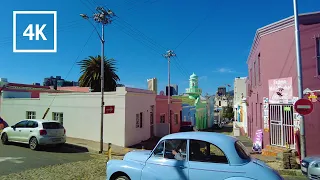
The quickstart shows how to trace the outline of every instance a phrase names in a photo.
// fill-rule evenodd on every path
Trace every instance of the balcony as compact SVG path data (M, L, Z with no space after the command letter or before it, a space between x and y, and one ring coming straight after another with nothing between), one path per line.
M186 88L186 93L200 94L202 93L202 90L197 88Z

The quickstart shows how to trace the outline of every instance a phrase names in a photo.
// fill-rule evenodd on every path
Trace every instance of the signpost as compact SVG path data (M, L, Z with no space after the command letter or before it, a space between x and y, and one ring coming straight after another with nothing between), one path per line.
M104 114L113 114L115 111L115 106L113 105L109 106L105 106L105 109Z
M300 99L296 101L294 105L294 107L297 113L299 113L301 115L306 115L310 114L313 110L313 104L310 100L306 99Z

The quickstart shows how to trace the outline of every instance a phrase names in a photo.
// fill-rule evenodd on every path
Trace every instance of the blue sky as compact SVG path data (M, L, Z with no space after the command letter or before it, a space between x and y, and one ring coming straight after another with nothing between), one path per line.
M187 0L68 0L34 0L30 1L20 0L3 1L0 7L2 25L0 29L0 58L1 66L0 77L7 77L10 82L23 83L43 82L43 77L54 76L61 76L68 80L77 80L80 75L80 69L74 63L79 55L79 61L90 55L99 55L101 51L98 35L91 34L93 27L79 16L80 13L92 14L91 10L97 5L105 5L113 10L119 18L105 28L106 40L105 55L110 58L114 58L117 62L118 74L123 84L140 88L147 88L146 78L158 77L158 89L162 90L167 83L167 61L160 55L168 49L173 49L178 56L172 60L171 73L171 84L178 84L180 93L188 86L188 78L194 71L200 78L199 86L206 92L210 94L215 92L217 87L225 84L229 84L233 82L234 77L247 75L246 61L256 29L273 22L292 15L292 0L276 0L260 1L248 0L244 1L226 0L222 1L210 0L191 1ZM12 53L13 22L12 11L29 11L36 10L57 11L58 37L58 53ZM48 15L37 16L33 15L17 15L17 48L52 48L53 38L53 31L52 16ZM28 37L23 37L22 33L29 23L48 24L44 31L48 41L29 41ZM316 5L318 0L298 0L300 13L320 10ZM87 40L87 46L83 47Z

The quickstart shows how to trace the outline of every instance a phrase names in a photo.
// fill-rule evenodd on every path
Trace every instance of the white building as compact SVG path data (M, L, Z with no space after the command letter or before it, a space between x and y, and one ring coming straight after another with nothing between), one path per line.
M45 118L55 120L62 122L67 132L67 136L77 138L96 141L100 141L100 113L101 93L63 93L53 94L41 93L39 98L0 98L1 107L0 112L1 117L11 126L20 120L27 118L34 119L42 119L46 110L50 105L50 109ZM151 112L155 104L155 94L151 91L118 86L115 92L105 92L105 106L114 105L116 111L112 114L104 114L104 142L126 147L139 143L150 138L150 127L153 127L151 123L152 122L150 114L156 114Z
M233 102L235 115L234 119L237 121L240 121L241 117L240 112L242 104L242 99L246 97L246 91L247 93L246 86L246 77L236 77L234 81L234 97Z
M157 93L157 78L153 78L151 79L147 79L148 86L148 90L153 91L156 95Z

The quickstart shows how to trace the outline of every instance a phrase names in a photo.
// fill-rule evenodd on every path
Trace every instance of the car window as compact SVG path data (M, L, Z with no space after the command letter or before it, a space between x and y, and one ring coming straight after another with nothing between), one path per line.
M153 153L154 156L159 157L163 157L164 147L164 141L163 141L161 142L160 142L154 150Z
M171 139L169 140L165 140L165 153L164 158L171 159L181 160L185 160L186 158L186 154L187 140L183 139Z
M235 148L240 158L244 159L245 160L249 160L251 159L250 154L247 150L245 146L239 141L236 141L235 144Z
M43 123L42 124L44 129L63 129L64 128L60 123L56 122L45 122Z
M226 156L222 150L218 147L208 142L197 140L190 140L189 155L189 159L190 161L203 162L217 163L228 164L228 160Z
M27 123L26 119L25 121L24 119L23 121L19 122L14 126L17 128L25 128Z
M34 121L28 121L26 125L27 128L34 128L38 127L38 123Z

